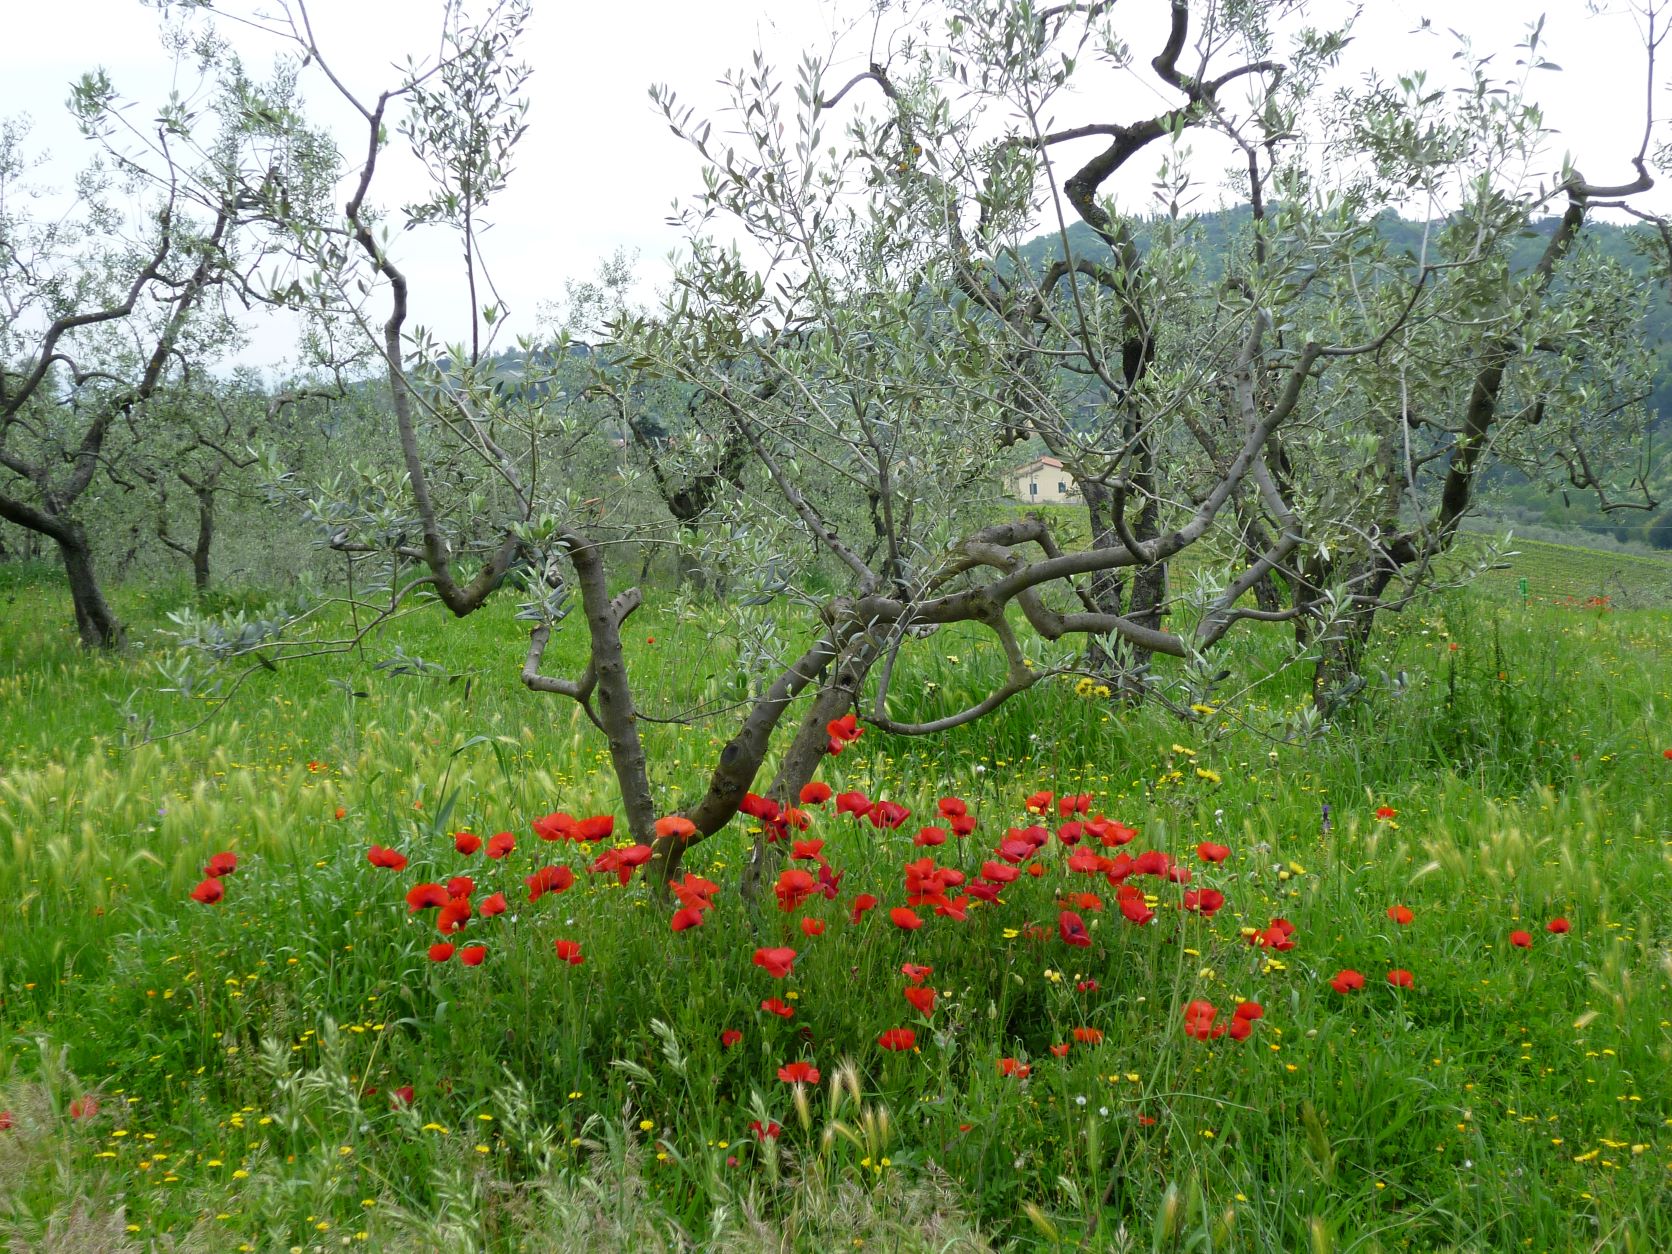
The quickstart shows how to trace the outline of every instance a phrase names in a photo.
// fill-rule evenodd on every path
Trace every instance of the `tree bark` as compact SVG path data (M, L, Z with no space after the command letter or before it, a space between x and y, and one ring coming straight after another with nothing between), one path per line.
M209 591L211 572L210 561L214 532L214 495L212 489L201 488L196 491L198 506L198 527L196 540L191 555L195 593L200 597Z
M114 649L125 643L126 635L122 625L106 601L97 579L92 552L81 523L72 521L62 525L55 538L60 548L70 589L79 637L85 647L97 649Z

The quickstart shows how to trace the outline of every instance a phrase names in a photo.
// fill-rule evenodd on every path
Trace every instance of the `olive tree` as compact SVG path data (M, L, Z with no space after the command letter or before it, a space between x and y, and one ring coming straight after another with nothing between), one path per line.
M500 367L478 342L446 352L407 330L408 285L371 194L392 134L411 135L448 180L471 159L493 166L476 187L501 187L521 125L514 43L527 9L507 2L475 20L450 7L442 57L373 97L352 93L314 40L303 0L277 28L360 114L365 142L342 215L284 222L312 269L308 290L366 328L387 378L402 478L375 509L338 508L333 545L387 563L388 605L430 595L460 618L481 607L520 560L535 582L522 680L533 691L575 701L606 741L631 837L656 851L651 880L666 885L688 847L726 828L742 805L780 835L803 785L864 723L900 735L931 735L977 721L1051 677L1127 654L1178 657L1185 685L1203 683L1212 649L1245 620L1303 623L1302 643L1338 639L1343 618L1380 604L1384 590L1351 574L1308 580L1307 563L1366 530L1324 488L1362 438L1346 413L1394 353L1459 316L1432 293L1508 283L1492 250L1374 262L1372 213L1418 170L1461 169L1521 142L1495 105L1457 114L1463 155L1428 148L1420 130L1399 139L1400 111L1375 89L1319 105L1343 35L1282 27L1275 19L1300 7L1173 1L1152 69L1178 102L1138 121L1057 126L1052 114L1087 97L1070 89L1133 60L1114 30L1115 4L966 4L928 11L853 77L810 57L787 84L762 58L727 80L732 105L718 127L658 88L657 106L703 161L703 187L686 205L687 249L658 307L612 321L608 387L500 387ZM653 783L641 733L645 696L629 676L626 625L647 593L613 578L608 554L645 531L618 500L564 480L562 461L608 421L630 442L640 399L667 387L691 399L683 419L691 448L738 459L713 480L705 512L747 577L732 602L784 623L680 823ZM1098 195L1104 181L1141 149L1163 141L1174 202L1191 182L1181 134L1212 127L1244 154L1256 209L1247 256L1213 273L1179 212L1140 232ZM950 623L984 631L1002 679L961 709L900 685L922 640ZM1006 505L1000 472L1024 439L1062 450L1094 511L1090 536ZM1369 148L1342 190L1284 143L1343 114L1390 129L1391 163ZM1202 556L1189 594L1166 600L1156 573L1188 549ZM557 631L579 632L585 661L569 676L544 669ZM1042 222L1057 224L1061 255L1036 268L1021 247ZM1070 249L1069 213L1092 227L1094 256ZM1477 464L1461 438L1446 453L1464 476ZM471 307L469 325L496 326L503 310ZM1563 189L1591 201L1606 193L1572 177ZM431 114L487 110L487 126ZM284 641L258 641L250 651L282 658ZM1273 604L1273 580L1289 586L1288 604ZM1103 155L1066 157L1085 140Z
M169 43L187 82L149 116L123 97L104 72L86 74L72 89L68 105L93 153L71 190L39 187L22 122L0 125L0 518L50 539L63 559L81 642L93 648L120 644L124 628L108 604L95 568L92 535L112 520L82 509L120 442L127 458L145 459L145 436L162 411L168 390L218 361L240 341L236 303L258 295L252 278L271 258L264 225L313 194L322 141L294 115L294 80L287 75L259 84L213 39L192 40L172 30Z

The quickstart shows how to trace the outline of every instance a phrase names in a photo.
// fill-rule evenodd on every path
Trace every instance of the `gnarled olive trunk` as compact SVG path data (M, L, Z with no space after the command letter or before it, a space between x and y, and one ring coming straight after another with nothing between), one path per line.
M125 633L122 625L106 601L96 575L92 552L81 523L72 521L62 524L54 538L59 546L69 584L80 641L87 648L112 649L125 643Z

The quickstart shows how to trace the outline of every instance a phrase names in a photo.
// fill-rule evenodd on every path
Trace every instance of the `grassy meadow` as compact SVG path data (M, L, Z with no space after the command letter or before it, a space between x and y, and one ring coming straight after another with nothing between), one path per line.
M619 814L601 738L568 701L528 694L517 681L527 637L508 600L461 624L428 610L401 619L359 653L258 673L225 711L192 730L199 704L155 689L173 588L118 593L140 645L118 658L81 655L60 586L0 569L0 874L13 896L0 951L0 1234L20 1248L107 1250L568 1249L1639 1250L1672 1249L1672 586L1667 564L1524 543L1504 570L1387 621L1362 700L1311 739L1287 733L1311 677L1256 631L1236 638L1227 664L1262 681L1217 692L1194 720L1112 706L1069 682L1042 685L984 721L924 742L866 732L820 771L822 782L910 808L894 829L808 803L814 854L783 865L842 877L833 892L746 905L736 887L752 819L692 850L686 869L719 885L700 925L677 932L642 878L588 870L621 835L591 845L539 837L537 818ZM652 594L634 620L629 665L658 717L739 697L738 643L711 607ZM647 752L669 814L691 799L733 726L725 716L646 724ZM928 717L964 704L997 670L976 636L947 629L922 644L907 685ZM469 876L470 918L448 938L407 890ZM964 801L977 829L938 845L914 843L945 797ZM219 852L238 859L212 905L191 896ZM1008 830L1040 825L1051 839L1013 863L1002 856ZM550 865L573 869L574 887L530 899L528 878ZM988 863L1020 872L989 901L965 899ZM439 666L434 676L378 669L394 644ZM513 836L503 856L462 852L458 833ZM572 674L575 641L560 632L545 669ZM408 860L398 871L368 861L374 844ZM1084 795L1088 813L1065 815L1057 797Z

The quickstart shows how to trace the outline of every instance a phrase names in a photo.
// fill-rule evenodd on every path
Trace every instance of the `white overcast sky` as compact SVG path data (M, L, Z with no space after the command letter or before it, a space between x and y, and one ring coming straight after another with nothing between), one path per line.
M638 251L644 275L651 280L679 237L665 222L671 202L696 186L696 163L655 114L646 92L651 83L667 83L684 99L712 112L722 98L716 80L761 45L778 68L791 72L802 47L830 48L832 32L865 8L863 1L647 0L612 5L591 0L538 0L523 55L536 71L528 86L531 126L510 188L493 207L489 257L517 329L528 329L540 304L562 298L564 278L584 278L617 247ZM1347 62L1354 73L1374 68L1386 76L1424 66L1445 74L1455 45L1445 29L1463 29L1508 72L1527 23L1544 12L1546 53L1564 72L1541 75L1539 89L1558 148L1584 155L1584 171L1594 181L1626 181L1642 134L1643 50L1623 0L1598 17L1585 0L1369 0ZM0 0L0 117L28 113L34 124L32 148L51 150L38 181L67 187L87 151L62 108L69 83L89 68L104 67L124 95L149 105L167 95L171 65L158 37L159 14L136 0ZM312 0L321 39L350 85L369 96L399 80L392 63L434 50L438 0ZM450 239L403 236L400 254L413 278L415 317L451 339L464 329L447 311L458 307L457 247ZM1140 71L1156 49L1166 6L1162 0L1121 0L1117 29L1132 42ZM311 113L340 119L343 151L357 151L363 140L317 79L308 88ZM255 73L269 66L273 48L228 26ZM287 352L277 327L260 331L248 357L269 362ZM1136 209L1161 153L1140 156L1129 195ZM1173 102L1134 75L1130 108ZM871 29L867 21L838 46L862 65ZM1656 94L1656 116L1672 115L1669 64ZM1423 17L1431 18L1440 35L1413 35ZM1657 187L1655 206L1672 208L1672 197ZM1105 121L1136 117L1116 104ZM385 204L402 199L383 188Z

